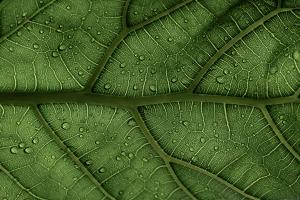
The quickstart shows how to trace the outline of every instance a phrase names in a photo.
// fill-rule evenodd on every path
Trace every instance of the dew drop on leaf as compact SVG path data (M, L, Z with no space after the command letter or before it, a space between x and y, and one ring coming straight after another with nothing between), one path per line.
M140 56L139 59L139 60L143 61L145 59L144 56Z
M107 90L111 88L111 85L107 83L107 84L104 85L104 89L106 89Z
M25 147L25 143L21 142L21 144L20 142L18 146L21 148L24 148Z
M70 124L68 122L64 122L63 124L62 122L61 129L62 127L65 131L66 130L70 128Z
M66 49L66 46L65 45L61 45L57 48L61 51L62 51Z
M54 57L55 58L59 56L58 52L54 51L52 53L52 57Z
M30 153L34 152L32 151L34 150L30 147L28 147L24 149L24 152L29 154Z
M215 146L214 149L215 150L217 151L219 148L218 146Z
M18 37L22 36L22 32L18 31L17 34L17 36L20 36Z
M226 83L225 82L225 77L223 76L220 76L216 77L216 79L217 83L222 84Z
M173 83L177 82L177 78L172 78L171 81Z
M34 138L32 141L33 144L37 144L39 142L38 138Z
M205 138L201 137L203 138L200 138L200 142L203 143L206 141Z
M97 145L101 144L100 143L100 141L96 140L95 143Z
M11 146L10 151L12 154L17 154L18 152L18 148L16 147L12 147Z
M87 160L85 163L85 165L89 165L93 164L92 160Z
M184 121L181 123L185 126L188 126L189 124L189 122L188 121Z
M36 49L40 48L39 47L39 45L35 43L34 45L33 43L33 48Z
M150 85L149 87L150 91L155 92L156 92L156 86L154 85Z
M133 153L129 153L128 156L130 159L134 157L134 154Z
M104 173L105 172L105 168L103 167L102 167L97 171L100 173Z
M125 63L121 63L120 66L120 68L122 68L126 67L126 64Z

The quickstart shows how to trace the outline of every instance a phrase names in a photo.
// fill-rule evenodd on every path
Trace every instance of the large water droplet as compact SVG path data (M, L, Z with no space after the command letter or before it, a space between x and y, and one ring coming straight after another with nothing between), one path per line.
M70 128L70 124L68 122L64 122L63 124L62 122L61 128L65 129L66 130Z
M10 152L13 154L17 154L18 152L18 148L16 147L11 147Z

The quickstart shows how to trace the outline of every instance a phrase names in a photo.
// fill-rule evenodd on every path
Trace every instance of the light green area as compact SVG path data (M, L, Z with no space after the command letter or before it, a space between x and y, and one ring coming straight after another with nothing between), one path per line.
M279 128L282 134L295 150L300 154L300 104L294 104L296 103L292 104L287 104L270 106L269 109L270 113L274 120L276 124Z
M201 167L221 177L242 190L259 198L266 199L296 199L300 194L299 169L299 163L282 143L277 138L260 111L253 107L209 103L189 102L184 102L180 103L176 103L148 106L142 111L148 127L155 139L166 152L168 154L177 158Z

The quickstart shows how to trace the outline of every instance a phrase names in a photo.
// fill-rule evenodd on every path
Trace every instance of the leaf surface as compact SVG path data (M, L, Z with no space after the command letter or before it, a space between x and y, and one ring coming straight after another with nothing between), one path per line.
M300 99L300 3L295 0L217 0L213 1L197 0L39 0L0 0L0 199L34 200L38 199L61 200L66 199L83 200L116 199L133 200L146 199L192 200L239 199L295 200L300 198Z

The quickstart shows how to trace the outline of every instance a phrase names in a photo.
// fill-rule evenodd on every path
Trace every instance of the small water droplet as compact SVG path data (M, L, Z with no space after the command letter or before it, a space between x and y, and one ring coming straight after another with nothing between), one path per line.
M144 56L140 56L139 59L139 60L143 61L145 59Z
M55 159L56 158L53 154L51 157L51 159Z
M102 167L97 171L100 173L104 173L106 171L104 167Z
M12 147L11 146L10 151L12 154L17 154L18 152L18 148L16 147Z
M101 144L100 143L100 141L96 140L95 143L97 145Z
M84 163L87 165L89 165L93 164L92 160L88 160Z
M10 46L9 51L13 52L14 48L12 46L11 48Z
M215 145L214 150L218 150L219 148L220 147L216 146Z
M171 79L172 84L173 83L177 82L177 77L176 79L175 77Z
M149 87L150 91L155 92L156 92L156 86L154 85L150 85Z
M169 42L173 41L173 38L169 37L168 40Z
M69 5L65 8L68 10L70 10L70 6Z
M181 123L185 126L188 126L189 124L189 122L188 121L184 121Z
M33 144L37 144L39 141L39 139L37 138L33 138L32 142Z
M111 84L108 84L108 83L104 85L104 89L106 89L107 90L111 88Z
M24 152L29 154L30 153L34 152L32 151L34 150L30 147L28 147L24 149Z
M66 46L65 45L61 45L57 48L61 51L62 51L66 49Z
M206 141L205 138L201 137L203 138L200 138L200 142L203 143Z
M62 122L61 128L65 129L66 130L70 128L70 124L68 122L64 122L63 124Z
M40 48L39 47L39 46L36 42L34 45L33 43L33 48L36 49Z
M120 68L125 68L126 66L126 64L125 63L121 63L120 66Z
M220 76L216 77L216 79L217 83L222 84L226 83L225 82L225 77L223 76Z
M129 153L128 156L130 159L134 157L134 154L133 153Z
M120 156L116 156L116 160L119 161L121 160L121 157Z
M188 149L192 152L195 150L193 149L195 148L191 147Z
M133 87L133 90L137 90L138 88L137 84L136 86L135 84Z
M18 37L22 36L22 32L18 31L17 34L17 36L20 36Z
M52 53L52 57L54 57L54 58L59 56L58 52L54 51Z
M127 123L129 126L136 126L136 121L133 119L129 119Z
M148 159L144 157L142 160L145 162L148 162Z
M184 19L184 23L187 23L189 21L186 19Z
M21 148L24 148L25 147L25 143L21 142L21 144L20 142L18 146Z

